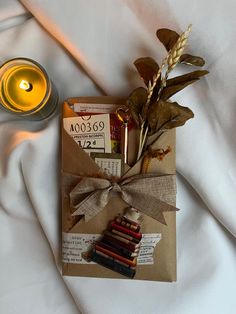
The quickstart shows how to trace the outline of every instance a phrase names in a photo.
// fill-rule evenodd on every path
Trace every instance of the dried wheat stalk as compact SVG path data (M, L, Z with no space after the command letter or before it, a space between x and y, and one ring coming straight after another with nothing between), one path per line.
M150 102L153 92L158 80L161 75L162 71L166 65L167 63L167 56L162 62L161 66L156 74L157 75L154 75L153 79L153 83L149 82L150 83L148 87L148 95L147 100L145 106L145 108L146 106L147 108L150 103Z
M165 76L166 78L170 72L177 64L186 46L187 41L190 33L191 31L192 25L189 25L187 30L181 34L176 43L169 53L167 58L167 62L168 66Z
M150 80L147 92L148 94L146 102L144 106L144 111L148 112L147 111L147 109L150 103L151 98L155 87L159 78L161 75L162 71L166 65L167 63L167 56L162 62L162 63L158 71L154 77L153 76L153 81L152 85ZM143 120L140 127L139 143L139 147L137 157L137 161L141 156L146 140L148 131L148 126L146 126L145 132L144 130L145 120Z
M161 93L163 89L166 85L166 83L169 74L178 63L181 56L186 46L189 35L191 31L192 25L189 25L187 30L181 34L173 48L170 50L167 56L167 69L165 75L162 79L161 85L159 90L158 93L157 101L159 100Z

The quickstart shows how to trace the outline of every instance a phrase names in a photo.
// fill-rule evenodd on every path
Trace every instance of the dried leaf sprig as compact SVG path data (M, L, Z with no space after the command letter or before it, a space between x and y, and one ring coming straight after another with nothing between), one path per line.
M153 78L153 83L149 82L147 93L147 100L144 106L145 112L148 110L148 107L150 103L153 92L158 80L161 75L166 65L167 69L164 76L161 80L161 85L158 92L158 96L157 99L159 99L162 89L166 86L166 82L169 74L172 71L179 61L179 60L186 45L189 34L191 30L192 25L189 25L188 29L180 35L178 39L173 47L169 52L167 56L162 62L161 66L156 74ZM140 126L140 130L139 147L138 151L137 160L140 158L146 141L149 128L149 126L144 127L146 121L144 120L143 120Z
M174 31L167 29L161 29L157 30L157 37L165 47L168 53L162 62L160 67L153 58L147 57L137 59L134 63L147 88L141 87L134 90L128 98L126 103L136 123L140 129L139 147L137 161L142 155L144 149L145 151L148 136L155 134L161 134L168 129L174 128L183 125L186 121L194 116L192 111L188 108L182 106L175 102L172 102L168 99L187 86L195 82L208 73L208 71L194 71L174 78L168 79L170 72L180 63L189 65L202 66L206 63L201 57L193 56L189 54L183 54L186 47L187 42L191 29L191 24L187 30L180 35Z

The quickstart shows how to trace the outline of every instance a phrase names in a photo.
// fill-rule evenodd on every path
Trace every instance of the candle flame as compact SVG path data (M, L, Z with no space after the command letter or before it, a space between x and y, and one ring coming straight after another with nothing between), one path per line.
M32 89L31 84L27 81L25 80L21 80L20 84L19 85L20 88L26 91L30 91Z

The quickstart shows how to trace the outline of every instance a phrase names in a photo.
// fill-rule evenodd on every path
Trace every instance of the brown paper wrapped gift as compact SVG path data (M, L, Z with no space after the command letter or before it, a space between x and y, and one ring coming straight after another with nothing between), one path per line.
M68 233L75 234L102 234L107 227L108 222L124 210L127 205L119 196L112 197L104 208L90 220L86 222L83 216L73 216L74 209L70 204L70 194L78 182L78 178L83 177L97 177L102 171L95 162L79 146L67 133L64 129L62 123L62 227L63 236ZM145 280L176 281L176 211L168 211L164 213L166 225L144 214L141 229L142 233L161 233L161 239L154 251L154 265L138 265L134 279ZM156 159L151 162L148 172L160 175L175 174L175 129L164 133L153 146L155 149L160 148L171 147L171 152L161 161ZM116 272L94 263L84 264L62 262L62 271L63 275L108 278L127 278ZM70 99L65 102L63 106L63 118L76 117L77 115L73 110L73 104L81 102L86 103L93 103L124 104L123 100L110 97L84 97ZM127 178L139 174L141 169L141 160L128 170L124 176ZM132 142L136 141L137 136L132 134L129 140L129 152L132 148ZM169 203L175 206L175 195Z

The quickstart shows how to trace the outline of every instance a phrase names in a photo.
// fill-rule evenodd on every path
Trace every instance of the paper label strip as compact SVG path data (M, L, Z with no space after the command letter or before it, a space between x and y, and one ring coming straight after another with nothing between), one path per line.
M102 236L99 234L90 234L68 233L63 233L62 246L62 256L63 263L80 264L90 264L94 262L87 262L82 256L82 254L90 249L94 242L98 240ZM154 250L157 244L161 239L161 233L153 233L151 234L142 234L141 247L137 263L139 265L154 265L154 257L153 259Z

